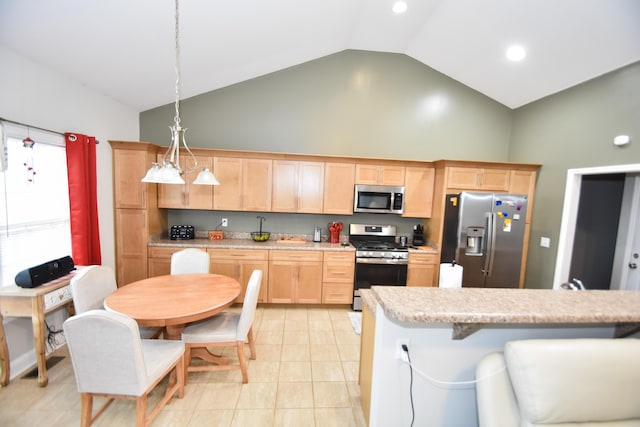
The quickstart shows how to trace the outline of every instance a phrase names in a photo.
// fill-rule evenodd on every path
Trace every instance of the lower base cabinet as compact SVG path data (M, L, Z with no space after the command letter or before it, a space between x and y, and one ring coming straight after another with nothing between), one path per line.
M353 290L354 276L355 258L353 252L330 252L328 251L324 253L323 271L322 300L322 304L351 304L353 299Z
M150 246L148 249L148 277L154 277L164 275L169 275L171 270L171 258L172 254L186 248L182 247L160 247Z
M291 303L318 304L322 302L322 275L323 251L271 250L269 254L269 280L267 302L272 303Z
M436 254L428 254L410 253L407 276L407 286L433 287L438 285L438 262L439 256Z
M241 286L241 292L236 302L243 302L249 277L255 269L262 270L263 274L261 284L258 302L266 302L268 290L268 276L269 265L268 258L269 250L263 250L215 249L207 249L210 256L210 273L219 274L231 277L237 280Z

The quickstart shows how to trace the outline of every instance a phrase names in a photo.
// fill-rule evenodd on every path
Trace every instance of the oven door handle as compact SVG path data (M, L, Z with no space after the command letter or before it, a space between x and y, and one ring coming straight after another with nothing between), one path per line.
M385 264L392 265L408 265L408 260L400 259L393 259L373 258L356 258L356 264L376 264L387 265Z

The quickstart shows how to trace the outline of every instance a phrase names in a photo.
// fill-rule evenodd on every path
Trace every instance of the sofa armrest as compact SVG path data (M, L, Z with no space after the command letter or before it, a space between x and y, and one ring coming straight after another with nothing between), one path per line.
M518 406L505 364L504 354L495 352L485 356L476 368L476 393L479 427L485 427L508 426L515 426L519 425L520 416Z

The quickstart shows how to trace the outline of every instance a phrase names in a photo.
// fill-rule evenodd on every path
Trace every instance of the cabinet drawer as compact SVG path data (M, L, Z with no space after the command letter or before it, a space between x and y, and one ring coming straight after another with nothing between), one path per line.
M322 262L323 258L323 251L308 251L302 250L298 251L292 250L269 250L269 259L275 261L292 261L296 262L300 261L315 262Z
M351 304L353 296L353 284L327 283L323 283L322 296L322 303L327 304Z
M355 264L355 252L339 252L326 251L324 254L324 263L348 263Z
M433 265L438 263L438 254L418 254L411 253L409 256L409 265Z
M354 264L340 264L328 263L325 261L323 268L323 281L328 282L338 282L353 283L354 277Z
M208 249L207 252L209 253L212 260L243 260L266 261L270 258L268 256L269 250L257 250L249 249L245 250L233 249Z
M148 258L171 258L172 254L181 250L186 249L185 247L158 247L152 246L148 248Z

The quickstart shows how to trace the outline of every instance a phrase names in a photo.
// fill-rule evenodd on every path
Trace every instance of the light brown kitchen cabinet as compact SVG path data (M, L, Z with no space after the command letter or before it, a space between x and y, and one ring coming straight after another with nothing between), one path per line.
M404 211L401 217L422 218L429 218L432 214L435 169L432 167L421 167L407 166L405 173L405 182Z
M325 163L324 184L324 190L323 213L328 214L349 215L353 215L355 175L355 165L350 163Z
M353 299L353 288L355 261L355 254L352 252L334 252L324 251L323 273L322 296L322 303L327 304L351 304Z
M356 164L356 174L355 183L358 184L380 185L401 186L405 186L405 167L402 166L367 164Z
M263 274L261 284L258 302L267 302L269 270L269 250L264 250L250 249L246 250L238 249L207 249L210 256L210 272L231 277L237 280L241 286L241 292L236 302L243 302L249 277L255 269L262 270Z
M214 187L213 191L214 195L213 206L215 210L229 210L263 212L271 211L272 161L264 159L221 157L214 157L213 164L213 172L221 185Z
M366 304L363 304L362 311L361 338L359 366L359 374L358 381L360 388L361 403L366 425L369 425L369 419L371 399L372 373L374 354L375 330L375 312L372 312Z
M166 211L157 208L157 184L142 183L141 180L156 158L157 146L152 144L137 142L109 141L112 148L113 159L114 217L115 247L116 263L116 280L119 287L137 280L148 278L148 262L147 243L149 235L166 230L167 226L167 220Z
M186 248L177 246L173 247L164 247L150 246L148 249L148 277L153 277L170 274L171 270L171 258L172 254Z
M407 286L432 287L437 285L437 279L439 266L438 259L438 254L424 254L411 252L409 255L409 260L407 276Z
M272 200L271 211L276 212L307 213L323 213L324 173L324 162L308 162L284 160L273 160L273 169Z
M448 173L447 186L451 189L457 189L471 191L475 190L484 191L497 191L506 192L509 190L510 170L506 169L483 168L463 167L448 167Z
M213 209L213 186L207 185L199 185L193 183L200 171L206 166L213 171L213 158L204 156L196 156L198 169L182 176L186 183L181 185L175 184L158 184L158 207L163 208L196 209L210 210ZM181 168L186 169L194 165L193 159L189 155L180 156ZM161 165L164 154L160 153L157 158Z
M282 250L269 250L269 270L268 293L267 302L272 303L303 303L310 304L321 303L322 297L322 267L323 255L322 251Z

